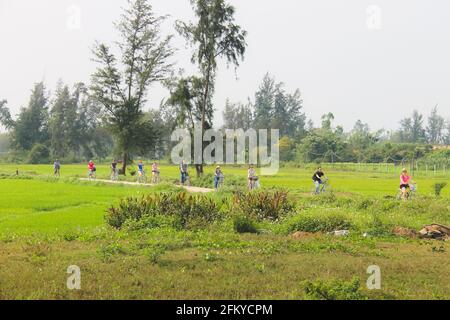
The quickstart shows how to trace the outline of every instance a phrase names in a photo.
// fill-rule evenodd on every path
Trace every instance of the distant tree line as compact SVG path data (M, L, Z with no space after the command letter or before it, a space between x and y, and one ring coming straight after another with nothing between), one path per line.
M254 102L250 100L245 103L232 103L227 100L223 113L224 128L249 128L260 129L275 128L280 129L280 148L281 160L287 161L306 162L397 162L404 160L418 159L424 157L433 150L433 145L450 145L450 122L438 114L438 108L434 107L427 119L415 109L411 116L401 120L399 129L391 132L380 130L372 131L369 125L358 120L350 132L345 132L341 126L334 124L335 118L333 113L328 113L323 115L319 126L314 126L313 122L307 119L303 111L303 101L299 90L289 94L285 91L283 83L278 83L267 73L255 95Z

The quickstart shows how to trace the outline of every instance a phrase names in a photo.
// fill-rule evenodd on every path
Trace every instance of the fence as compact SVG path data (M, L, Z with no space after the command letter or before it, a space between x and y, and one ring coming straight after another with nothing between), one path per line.
M400 173L404 167L412 174L416 176L428 176L432 175L441 176L450 176L450 173L448 169L447 163L431 163L418 160L420 161L409 161L411 162L404 161L384 163L342 163L338 162L328 163L321 163L322 167L338 171L361 172L372 172L390 174L400 174ZM305 164L305 167L312 169L318 165L310 163L311 164Z

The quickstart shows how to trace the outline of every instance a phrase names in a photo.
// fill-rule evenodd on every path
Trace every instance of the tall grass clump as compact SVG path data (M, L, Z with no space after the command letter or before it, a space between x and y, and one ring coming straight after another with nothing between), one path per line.
M221 215L221 205L205 195L192 195L184 192L178 193L169 193L151 194L138 198L131 197L121 200L117 206L113 206L108 209L105 218L107 223L113 227L119 229L126 223L134 228L139 227L139 222L142 222L142 227L158 226L165 223L160 220L163 218L171 218L173 223L181 228L185 229L201 227L220 219ZM151 219L157 217L160 219Z
M361 288L360 281L358 278L354 278L350 281L334 280L330 281L320 280L313 281L315 282L308 281L304 283L305 289L305 293L307 298L313 300L367 300L369 297L362 293Z
M257 226L253 219L247 216L239 215L234 218L233 223L234 228L235 232L240 233L258 233L259 231Z
M284 222L281 231L285 233L289 233L299 231L314 233L319 232L330 232L338 230L349 230L352 226L351 222L343 215L339 214L321 215L306 215L300 214L295 216Z
M232 202L232 210L241 213L246 216L250 217L259 221L268 220L273 221L277 221L291 213L295 210L295 203L289 199L287 191L276 191L274 192L262 191L252 192L245 193L241 192L237 192L233 195Z
M433 186L434 192L436 197L439 197L441 193L441 192L447 185L447 183L445 182L437 182L439 183L434 183Z

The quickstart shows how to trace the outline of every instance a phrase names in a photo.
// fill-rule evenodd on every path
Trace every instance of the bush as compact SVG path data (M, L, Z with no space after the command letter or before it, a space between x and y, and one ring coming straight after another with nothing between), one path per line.
M234 194L232 205L235 210L247 216L261 221L267 219L267 220L276 221L294 211L296 205L287 197L288 193L284 191L269 192L263 191L255 192L246 193L238 192Z
M31 150L28 154L27 161L27 163L32 164L42 164L49 163L50 159L50 152L48 148L45 145L41 144L35 144Z
M372 199L367 198L360 200L357 205L357 209L361 210L365 210L373 206L374 204L374 200Z
M386 224L375 214L373 214L373 219L367 231L371 236L388 236L392 234L391 229L392 231L393 225Z
M444 189L446 187L447 183L445 182L438 182L440 183L435 183L433 186L434 192L436 197L440 196L442 189Z
M238 233L257 233L259 232L257 227L252 219L246 216L238 216L234 218L234 230Z
M351 223L343 216L335 214L327 216L309 216L299 215L293 218L286 223L287 232L294 232L299 231L315 233L318 232L330 232L338 230L345 230L351 228Z
M205 195L192 195L184 192L172 193L150 194L139 198L128 198L121 200L118 206L113 206L107 210L105 218L108 224L119 230L126 222L136 228L139 224L134 222L139 221L145 218L141 223L144 228L154 225L158 225L161 221L153 220L149 217L172 217L172 223L184 229L201 227L220 219L221 215L220 210L221 206Z
M369 298L361 292L360 285L360 281L358 278L354 278L350 281L346 281L338 280L327 281L319 280L312 282L308 281L304 283L305 287L305 293L307 298L315 300L366 300Z
M136 220L133 219L127 220L123 223L122 228L131 231L141 230L146 229L164 228L168 228L181 229L182 228L178 220L173 216L161 216L163 215L155 216L149 216L143 215L140 219Z

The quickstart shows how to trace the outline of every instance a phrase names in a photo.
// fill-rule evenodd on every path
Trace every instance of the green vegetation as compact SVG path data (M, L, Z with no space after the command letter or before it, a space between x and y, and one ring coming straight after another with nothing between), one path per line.
M63 166L62 179L53 179L48 173L51 166L20 166L20 176L14 176L15 166L0 166L0 276L1 281L0 298L141 299L215 299L418 299L448 299L449 281L447 243L397 236L392 231L396 226L416 230L431 222L450 225L450 202L446 188L438 199L434 195L433 185L436 179L431 179L414 200L405 202L386 196L395 193L397 180L380 173L329 172L336 193L313 197L308 190L308 171L303 169L282 169L279 176L263 178L264 189L248 195L240 186L230 186L217 193L201 195L188 193L167 183L152 187L79 181L75 175L83 177L85 168L77 165ZM82 291L70 291L65 288L67 267L74 264L80 266L82 273ZM382 269L382 290L365 289L366 268L374 263ZM245 168L225 167L224 171L235 181L245 178ZM161 171L170 175L165 182L170 182L177 178L177 168L163 166ZM326 233L344 229L349 230L349 236L337 237ZM105 166L99 166L100 177L107 170ZM298 239L291 236L297 231L304 232ZM270 190L282 185L286 191Z

